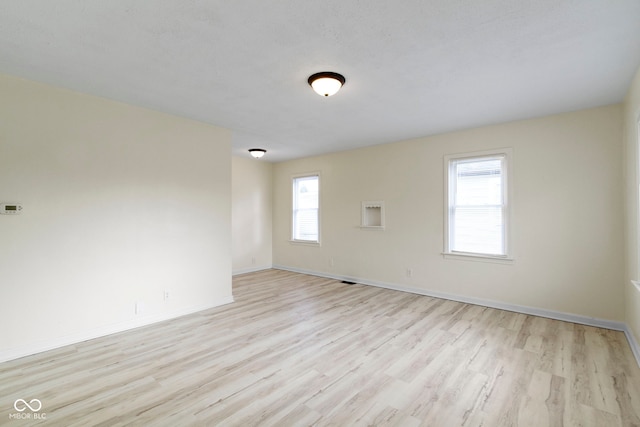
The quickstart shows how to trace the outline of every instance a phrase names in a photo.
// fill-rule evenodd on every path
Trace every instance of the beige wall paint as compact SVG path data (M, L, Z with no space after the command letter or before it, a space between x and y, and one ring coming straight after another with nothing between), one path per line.
M274 164L274 265L436 292L616 321L624 321L623 282L624 251L623 236L623 175L620 165L622 153L622 107L617 105L601 108L493 126ZM486 262L443 259L443 248L444 182L443 157L448 154L503 148L513 147L514 263L509 265ZM290 243L291 175L321 171L321 246L306 246ZM359 227L361 200L383 200L386 206L386 231L364 230ZM408 268L412 270L412 278L405 275Z
M0 299L2 306L0 313L0 360L167 318L231 301L231 135L229 131L200 123L7 76L0 77L0 202L22 202L24 213L14 216L0 215ZM141 302L142 313L135 314L135 302ZM164 290L170 291L169 300L164 299Z
M638 198L640 190L638 176L639 159L638 148L639 144L638 125L640 118L640 68L632 83L624 104L625 157L624 161L626 181L626 258L627 262L625 288L626 316L626 322L635 337L636 342L640 343L640 291L632 284L630 280L640 280L640 261L639 254L640 232L638 225L640 221L638 207L640 201Z
M272 267L272 164L264 161L248 158L232 156L232 221L233 273L238 274Z

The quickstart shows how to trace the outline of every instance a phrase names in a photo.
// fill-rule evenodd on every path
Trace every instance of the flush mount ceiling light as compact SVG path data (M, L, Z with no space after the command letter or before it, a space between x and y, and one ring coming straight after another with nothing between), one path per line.
M266 150L264 149L257 148L253 148L248 150L251 155L255 158L258 159L262 157L266 152Z
M337 93L345 82L345 78L340 74L333 72L320 72L309 76L308 82L315 92L322 96L328 97Z

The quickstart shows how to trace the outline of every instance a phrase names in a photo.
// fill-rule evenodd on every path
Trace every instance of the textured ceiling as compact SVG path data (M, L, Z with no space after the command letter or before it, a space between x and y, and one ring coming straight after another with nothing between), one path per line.
M214 124L233 130L234 154L247 155L246 150L255 146L269 150L264 160L277 161L480 126L621 102L640 63L640 0L402 0L336 0L314 1L286 0L157 0L153 1L9 0L0 2L0 73L10 74ZM307 76L319 71L341 72L348 80L339 94L325 99L317 95L308 87Z

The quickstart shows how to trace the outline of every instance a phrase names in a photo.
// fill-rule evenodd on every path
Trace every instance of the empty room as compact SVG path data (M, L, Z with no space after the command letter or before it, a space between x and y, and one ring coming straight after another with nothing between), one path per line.
M0 426L107 426L640 426L640 2L636 0L329 1L72 1L21 0L0 2Z

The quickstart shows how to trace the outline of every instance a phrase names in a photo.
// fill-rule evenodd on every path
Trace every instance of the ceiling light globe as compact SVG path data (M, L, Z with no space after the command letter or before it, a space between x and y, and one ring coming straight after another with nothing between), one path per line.
M308 82L316 93L326 97L331 96L338 92L345 82L345 80L343 76L337 73L329 72L320 72L322 73L317 73L309 77Z
M262 157L263 157L267 150L255 148L254 149L250 149L248 150L251 155L255 158L258 159Z
M338 92L342 85L339 81L331 78L321 78L316 80L312 83L312 87L316 93L322 96L331 96Z

